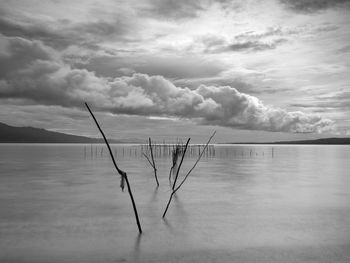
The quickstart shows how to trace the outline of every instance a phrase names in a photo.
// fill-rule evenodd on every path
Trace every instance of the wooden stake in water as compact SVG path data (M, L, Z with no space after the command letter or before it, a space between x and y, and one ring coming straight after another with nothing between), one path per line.
M127 185L128 191L132 204L135 215L136 220L138 228L140 235L142 232L141 225L139 219L137 210L133 195L131 189L126 172L122 171L117 165L115 160L111 149L106 137L103 132L94 115L90 109L87 103L85 101L85 105L90 113L95 122L95 123L99 130L106 144L113 162L114 166L119 174L120 174L123 181L124 179Z

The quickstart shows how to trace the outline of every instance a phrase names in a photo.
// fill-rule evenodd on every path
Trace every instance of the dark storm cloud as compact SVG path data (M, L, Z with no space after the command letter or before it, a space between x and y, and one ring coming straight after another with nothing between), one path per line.
M294 11L302 13L311 13L316 12L330 8L340 7L341 8L349 8L350 6L350 1L348 0L279 0L289 8Z
M23 63L11 64L11 72L7 72L0 80L0 98L21 99L44 105L56 105L69 108L74 107L79 108L83 106L83 102L87 101L100 110L114 113L147 116L167 116L190 119L197 123L235 128L271 131L298 132L321 132L331 130L333 123L329 120L299 112L291 112L265 105L258 98L241 92L231 86L214 86L200 85L195 89L179 87L163 77L137 73L127 77L111 78L98 77L95 73L84 69L77 69L65 64L53 50L39 41L34 41L18 38L0 36L0 43L5 43L5 53L1 53L0 61L4 59L9 63L23 54L30 54L21 59Z

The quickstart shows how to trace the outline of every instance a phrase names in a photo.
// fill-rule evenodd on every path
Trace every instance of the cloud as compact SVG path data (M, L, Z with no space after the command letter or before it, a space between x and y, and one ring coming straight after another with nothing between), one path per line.
M113 41L127 43L135 41L140 35L140 31L138 27L138 20L134 13L124 10L114 11L113 15L96 16L93 20L77 21L65 20L47 21L42 18L30 17L22 16L20 20L13 18L11 13L5 11L0 20L0 32L4 35L11 37L20 37L32 40L39 40L47 45L52 47L58 50L62 50L73 45L77 45L86 49L91 47L95 47L104 42Z
M349 53L350 51L350 45L346 45L341 48L337 50L339 53Z
M280 1L293 11L303 13L312 13L320 11L331 8L340 7L350 7L349 5L350 1L348 0L280 0Z
M233 43L227 46L226 49L228 51L261 51L265 50L274 49L279 45L288 41L287 39L276 39L278 40L274 40L269 43L265 43L260 41L251 41L243 42Z
M234 52L255 52L274 49L280 45L288 41L288 39L281 36L287 35L279 28L268 28L265 32L259 33L252 31L240 34L234 36L232 40L228 40L224 38L212 35L200 37L195 43L193 43L190 49L202 48L205 53L211 53Z
M45 45L39 41L31 41L23 38L17 37L5 37L0 34L0 44L2 52L0 54L0 69L1 67L0 76L2 78L11 77L14 73L14 71L27 68L34 61L54 61L58 59L58 57L53 49Z
M153 18L164 20L186 20L195 18L199 16L201 12L211 8L213 6L217 6L223 9L238 10L244 3L244 1L218 0L149 0L145 0L146 4L138 10L139 14L143 15L145 14Z
M262 41L258 40L250 41L234 41L230 43L225 43L224 45L220 44L213 45L213 44L206 46L205 51L205 53L212 53L233 52L256 52L268 50L275 49L280 45L288 41L289 40L282 38L278 39L276 39L268 41Z
M236 35L235 38L236 40L241 41L248 41L248 40L252 41L261 40L261 39L269 37L285 35L285 33L281 28L277 27L278 28L268 28L264 31L262 32L250 31Z
M208 2L210 1L196 0L150 0L148 6L140 11L143 13L147 13L152 16L164 19L174 19L172 20L193 18L197 16L198 12L204 9L204 2Z
M84 65L84 67L99 74L97 75L112 77L121 76L120 69L127 68L133 71L150 75L161 75L167 78L173 79L186 78L195 78L207 76L214 76L225 70L225 64L213 58L209 59L205 59L199 56L193 55L183 56L185 55L166 55L158 56L126 54L120 54L113 56L101 56L90 59L89 63Z
M299 103L291 103L290 106L293 107L303 108L308 109L312 109L313 112L338 112L342 112L347 115L350 109L350 92L342 90L343 91L337 91L330 94L320 96L316 96L313 100Z
M95 73L84 69L76 69L64 63L54 51L39 41L32 41L19 38L5 38L10 48L6 58L8 63L17 58L21 59L21 63L14 63L10 65L12 71L5 73L0 83L0 97L26 100L45 105L55 105L78 108L83 107L83 102L87 101L99 110L119 114L123 114L147 116L165 116L189 119L199 124L214 125L243 129L291 132L318 132L329 131L334 126L330 120L300 112L292 112L266 105L256 97L240 92L231 86L216 86L200 85L194 89L176 86L170 81L161 76L150 76L146 74L136 73L132 75L115 78L97 77ZM28 55L21 58L21 54Z

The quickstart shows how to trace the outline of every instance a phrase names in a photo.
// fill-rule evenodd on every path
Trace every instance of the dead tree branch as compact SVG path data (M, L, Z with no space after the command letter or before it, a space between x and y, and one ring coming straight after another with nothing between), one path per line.
M186 143L185 147L182 152L182 154L181 161L180 161L178 169L177 169L175 178L173 184L172 189L174 192L175 186L176 188L176 183L178 178L179 172L184 159L184 157L186 153L190 139L189 137Z
M152 146L151 139L150 137L149 139L149 145L151 156L151 161L150 159L146 154L142 152L143 155L147 160L151 166L154 170L154 174L157 186L158 187L159 187L159 183L157 175L157 170L154 159Z
M135 215L136 220L139 232L141 235L142 231L141 225L140 223L136 206L133 195L131 189L130 185L126 172L122 171L117 165L110 146L107 139L98 122L94 115L90 109L87 103L85 101L85 105L90 113L95 122L95 123L99 130L106 144L113 162L114 166L119 174L121 175L121 184L122 190L124 187L124 180L125 180L127 185L128 191L132 204Z
M180 184L175 188L173 187L173 190L170 196L165 210L162 217L164 218L168 209L172 199L175 193L179 190L186 180L190 174L194 169L198 163L209 144L211 140L214 136L216 133L216 131L214 131L214 132L209 139L206 144L199 156L197 160L193 166L189 171L184 177ZM186 145L188 144L189 140L188 141ZM174 184L173 186L175 185L175 181ZM188 147L184 148L186 149Z

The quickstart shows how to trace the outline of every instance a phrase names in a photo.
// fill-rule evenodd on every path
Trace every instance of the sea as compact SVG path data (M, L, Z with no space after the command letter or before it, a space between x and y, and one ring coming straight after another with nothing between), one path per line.
M153 151L160 187L156 185L154 170L143 153L151 159L149 148L145 145L127 144L112 144L111 148L118 167L127 173L142 228L142 235L138 230L132 205L127 187L123 191L120 186L120 176L116 171L106 146L101 144L0 144L0 262L176 262L350 262L350 146L292 145L240 145L212 144L204 153L196 166L173 197L166 215L161 218L172 191L175 174L169 172L172 165L171 146L159 144ZM203 145L192 145L187 152L179 172L177 184L181 183L184 177L197 161Z

